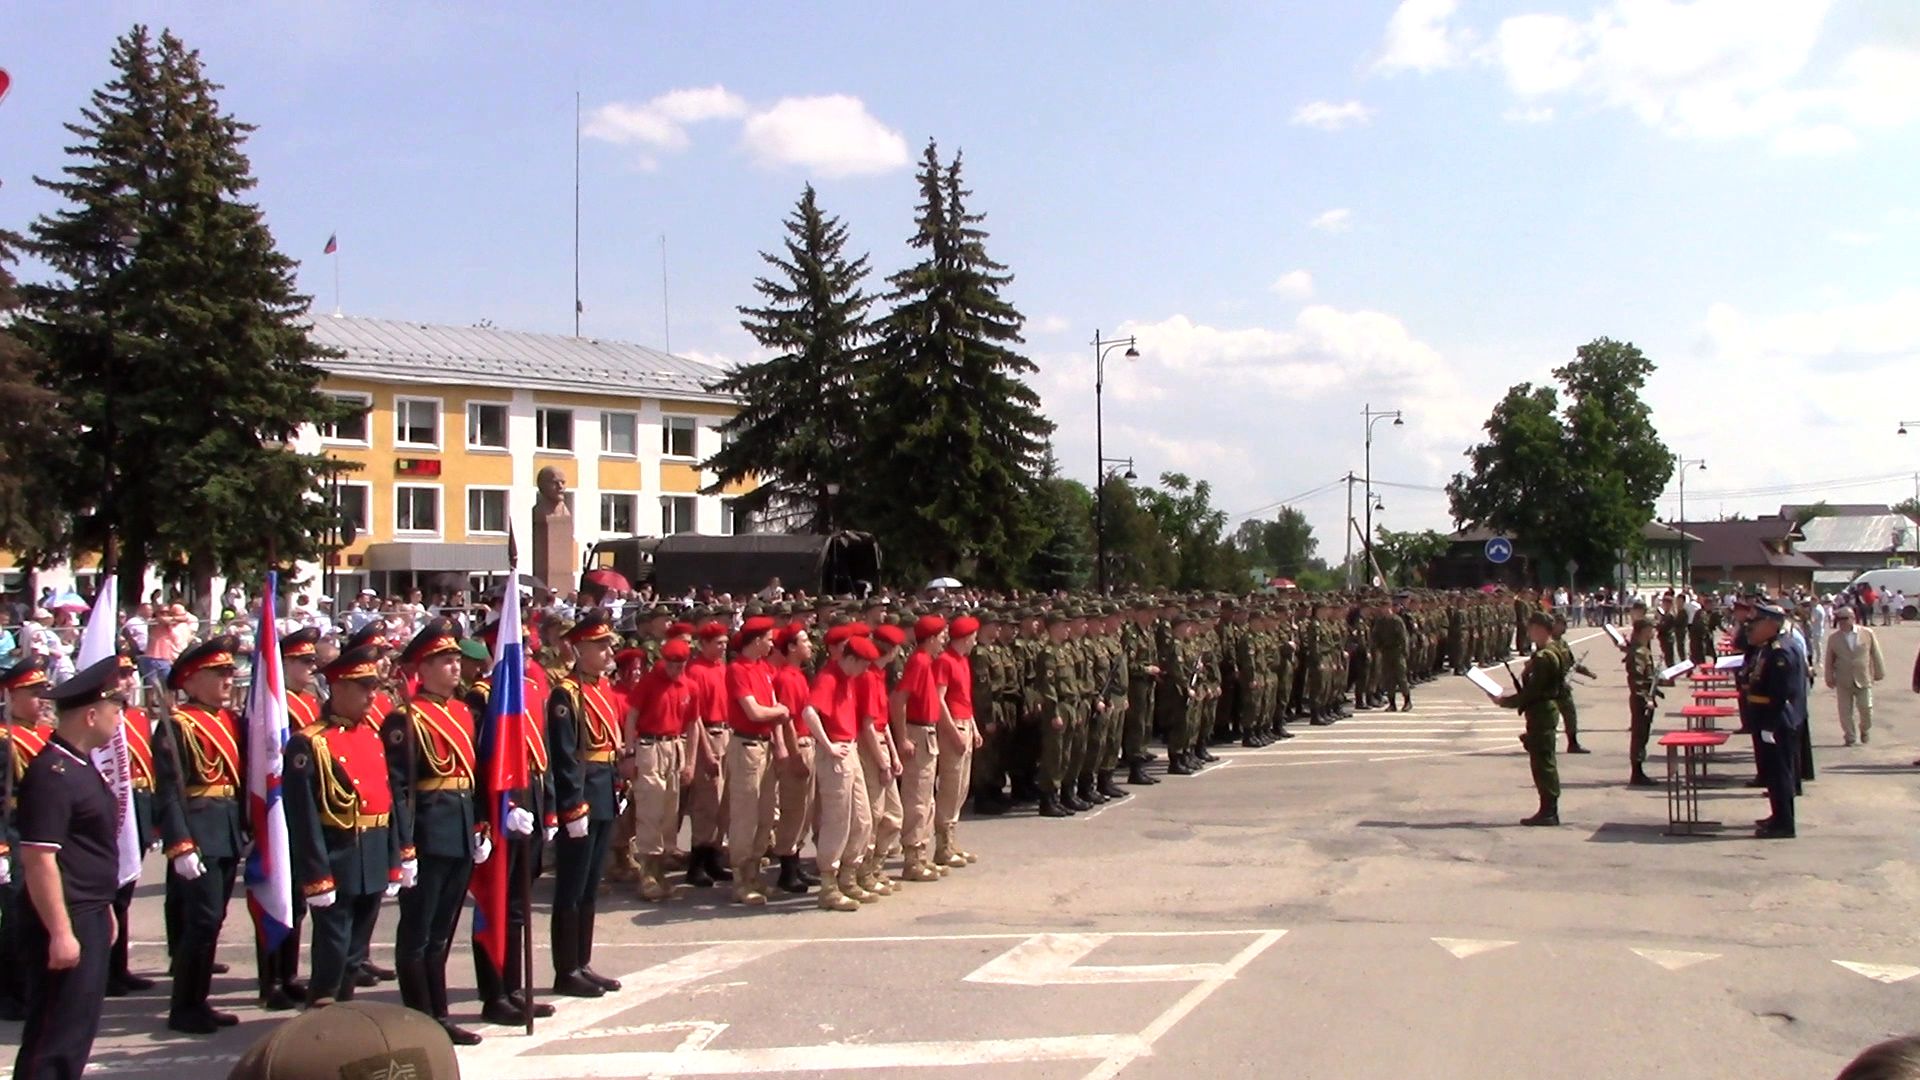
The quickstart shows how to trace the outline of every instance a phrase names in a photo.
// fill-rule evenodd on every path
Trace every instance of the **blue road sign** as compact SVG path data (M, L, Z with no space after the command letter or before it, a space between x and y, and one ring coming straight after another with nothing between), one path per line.
M1509 561L1513 554L1512 542L1508 539L1503 537L1493 537L1486 542L1484 551L1486 559L1493 564L1503 564Z

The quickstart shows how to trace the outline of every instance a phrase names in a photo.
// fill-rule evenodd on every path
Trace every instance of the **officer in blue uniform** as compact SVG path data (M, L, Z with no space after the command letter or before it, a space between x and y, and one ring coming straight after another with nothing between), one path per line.
M17 1022L25 1019L25 971L18 951L23 883L17 862L15 826L19 784L34 758L46 748L47 731L39 725L42 701L37 695L50 681L44 664L38 657L30 657L0 672L0 704L5 710L4 723L0 723L0 798L0 872L0 1020Z
M1804 691L1807 675L1800 655L1778 638L1787 617L1783 608L1765 601L1756 604L1754 617L1748 629L1749 654L1747 688L1748 714L1757 736L1772 814L1756 823L1756 838L1793 838L1796 834L1794 803L1800 758L1800 728L1805 719L1795 707L1795 694Z

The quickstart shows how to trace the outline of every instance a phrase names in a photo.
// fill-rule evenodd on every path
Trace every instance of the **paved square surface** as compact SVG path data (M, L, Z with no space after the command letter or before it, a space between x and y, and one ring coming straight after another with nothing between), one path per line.
M620 895L604 900L597 967L627 983L609 999L568 1002L532 1036L480 1024L487 1042L462 1054L468 1075L491 1078L770 1075L1072 1077L1242 1075L1339 1078L1632 1077L1830 1077L1864 1045L1920 1027L1920 867L1913 848L1920 831L1920 700L1906 688L1920 630L1881 630L1893 677L1882 686L1872 745L1843 750L1830 694L1813 698L1818 775L1800 804L1800 839L1757 842L1746 825L1766 811L1740 738L1716 756L1702 811L1728 828L1693 839L1667 837L1664 793L1627 789L1625 685L1613 647L1591 630L1572 637L1601 679L1577 684L1585 757L1561 756L1563 828L1518 828L1534 805L1514 714L1494 708L1460 678L1419 686L1412 715L1367 713L1265 749L1220 751L1225 761L1195 778L1174 778L1093 813L1054 822L1022 814L962 826L980 864L851 914L820 913L807 898L744 913L714 890L650 907ZM250 931L236 902L222 954L236 972L216 981L216 996L246 1022L210 1040L166 1033L164 990L111 1002L90 1072L126 1077L216 1076L277 1018L252 1009ZM160 969L158 887L146 886L135 912L136 969ZM455 989L455 1014L477 1023L471 992ZM464 952L450 970L462 988L472 984Z

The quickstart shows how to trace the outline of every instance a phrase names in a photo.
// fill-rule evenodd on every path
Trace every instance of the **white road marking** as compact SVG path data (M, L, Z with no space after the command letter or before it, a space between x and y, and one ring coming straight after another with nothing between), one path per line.
M1154 1044L1223 985L1232 980L1250 963L1284 936L1286 931L1266 931L1219 968L1218 974L1195 986L1145 1028L1138 1037L1138 1046L1108 1055L1105 1061L1085 1075L1084 1080L1111 1080L1138 1058L1150 1053Z
M1147 1051L1141 1037L1130 1035L1085 1035L976 1041L940 1041L867 1044L838 1042L815 1045L719 1050L544 1055L488 1061L485 1074L491 1080L546 1080L557 1075L595 1080L619 1078L816 1072L842 1075L861 1070L986 1066L1127 1056L1127 1061Z
M685 1033L685 1037L673 1052L682 1053L703 1050L731 1025L715 1021L673 1021L637 1025L593 1028L575 1032L570 1038L577 1040L609 1038L626 1038L667 1033ZM729 985L739 986L747 984L737 983Z
M1217 963L1134 965L1079 965L1079 961L1113 938L1106 934L1041 934L1025 940L964 977L964 981L987 984L1030 986L1204 981L1221 977L1228 965ZM1287 931L1268 931L1276 940Z
M1920 974L1920 967L1890 964L1880 964L1835 960L1835 964L1855 973L1888 985L1901 982Z
M1496 940L1445 938L1435 936L1432 941L1459 959L1465 959L1514 945L1517 942Z
M1629 947L1631 951L1669 971L1677 971L1701 963L1719 958L1720 954Z

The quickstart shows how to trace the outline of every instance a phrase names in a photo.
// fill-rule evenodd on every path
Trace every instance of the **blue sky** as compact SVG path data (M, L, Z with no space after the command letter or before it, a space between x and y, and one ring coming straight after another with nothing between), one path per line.
M978 3L944 8L841 4L568 4L540 12L516 4L71 3L0 9L0 61L15 83L0 111L0 225L19 228L51 203L30 181L61 166L62 129L106 73L111 40L136 20L173 28L201 50L230 110L260 127L250 145L261 205L322 311L335 302L324 240L337 231L348 313L570 331L574 91L584 100L584 332L663 345L661 240L667 236L673 350L723 362L756 356L735 315L802 184L811 179L882 275L902 264L914 197L910 170L928 136L966 153L967 177L1021 309L1064 468L1092 478L1092 331L1138 333L1143 359L1108 371L1107 447L1149 476L1173 468L1213 480L1219 505L1238 515L1361 469L1361 406L1405 409L1407 426L1378 432L1373 465L1391 528L1448 526L1442 485L1505 387L1546 373L1600 334L1636 341L1661 365L1648 394L1671 446L1710 465L1688 482L1689 518L1795 501L1896 499L1912 492L1920 437L1895 438L1896 422L1920 417L1920 43L1920 9L1907 0L1385 0L1339 4ZM1338 487L1300 503L1337 556L1345 504ZM1815 490L1820 481L1888 479Z

